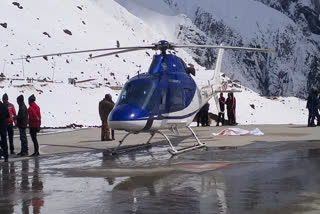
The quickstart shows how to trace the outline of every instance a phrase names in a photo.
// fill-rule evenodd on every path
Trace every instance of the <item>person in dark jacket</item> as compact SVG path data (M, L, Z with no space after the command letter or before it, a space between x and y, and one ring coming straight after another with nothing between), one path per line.
M8 109L6 105L0 101L0 132L1 140L0 145L2 149L4 158L5 163L6 162L8 162L8 152L7 135L7 125L8 125L7 121L9 118L9 113Z
M36 98L34 97L36 96L32 95L28 98L29 107L28 109L29 123L30 135L34 145L34 153L30 156L38 156L40 155L39 150L39 145L37 139L37 132L41 131L40 130L41 122L41 115L39 106L35 103Z
M224 119L225 113L224 115L226 101L223 95L223 93L220 93L219 101L220 111L218 114L218 118L216 126L219 126L220 120L223 127L224 123Z
M315 117L317 121L317 126L320 126L320 117L319 112L320 104L319 95L319 91L317 88L315 92L316 93L315 100L315 106L316 104L315 108L316 108L314 111Z
M231 109L232 107L232 125L236 125L237 124L236 121L236 99L231 91L232 104Z
M110 138L110 132L108 123L107 119L114 106L114 103L109 101L112 100L112 99L110 94L106 94L104 98L104 99L99 102L99 112L100 118L102 122L101 131L101 141L109 141L113 140ZM113 138L114 140L114 135Z
M201 123L202 115L203 110L202 112L202 107L196 115L197 121L197 126L198 128Z
M10 150L10 154L15 154L14 149L13 137L14 135L14 131L13 127L15 123L16 125L16 111L14 105L8 101L8 95L5 93L2 98L4 104L7 106L9 114L9 119L7 120L8 124L7 128L7 132L9 140Z
M235 97L234 97L232 92L230 92L229 94L228 92L228 97L226 101L227 108L227 112L229 125L236 125L236 118L235 114L236 106L236 101Z
M317 91L316 89L312 89L308 97L307 102L306 108L307 108L309 112L308 119L308 127L314 127L316 126L314 122L316 115L317 117L319 102L317 96ZM318 125L320 125L319 119L318 121Z
M113 103L112 97L109 93L107 96L107 101L108 101L113 104L113 108L115 104L114 101ZM114 130L112 128L111 131L111 136L112 140L115 140L114 134Z
M21 145L21 152L17 155L24 156L28 155L28 142L26 134L26 131L28 123L28 110L24 102L24 98L23 95L21 95L17 97L17 102L19 106L19 109L18 114L16 118L17 122L17 126L19 130Z
M209 109L210 105L211 104L207 103L203 106L202 119L201 118L202 123L202 126L209 126L209 116L208 112L209 114Z
M228 125L231 125L232 117L232 102L231 93L228 93L228 96L226 102L227 109Z

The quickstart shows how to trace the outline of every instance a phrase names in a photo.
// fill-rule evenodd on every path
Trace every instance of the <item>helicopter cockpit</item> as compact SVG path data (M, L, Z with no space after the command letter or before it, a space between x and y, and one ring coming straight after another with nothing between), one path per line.
M136 129L138 131L142 130L146 125L146 120L159 112L160 100L158 90L158 84L159 82L157 77L150 77L150 75L141 74L133 78L127 82L123 88L116 104L113 110L109 115L108 120L112 126L118 129L128 130L132 130ZM130 122L135 121L134 124Z
M158 104L157 99L158 97L156 93L157 86L157 82L156 81L141 79L135 79L137 80L130 81L125 85L120 95L118 100L117 105L134 105L139 107L147 111L148 112L152 112L155 106L159 105Z

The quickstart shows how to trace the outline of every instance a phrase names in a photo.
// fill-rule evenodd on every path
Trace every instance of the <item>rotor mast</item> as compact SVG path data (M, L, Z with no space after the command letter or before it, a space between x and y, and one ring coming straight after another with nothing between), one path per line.
M154 45L153 51L154 50L160 50L162 55L165 56L166 54L166 52L169 48L169 50L173 50L174 49L173 45L169 43L169 42L165 40L162 40L157 43L152 44Z

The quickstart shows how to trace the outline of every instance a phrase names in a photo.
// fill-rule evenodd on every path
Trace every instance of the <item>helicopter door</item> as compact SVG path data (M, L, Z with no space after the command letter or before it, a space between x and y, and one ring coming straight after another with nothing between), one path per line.
M169 83L168 97L167 98L169 102L167 104L168 108L170 112L174 112L182 110L185 106L184 92L182 88L177 84L173 83Z
M194 92L193 93L192 89L188 88L184 88L184 94L185 100L184 98L185 104L185 106L188 106L191 102L193 98Z

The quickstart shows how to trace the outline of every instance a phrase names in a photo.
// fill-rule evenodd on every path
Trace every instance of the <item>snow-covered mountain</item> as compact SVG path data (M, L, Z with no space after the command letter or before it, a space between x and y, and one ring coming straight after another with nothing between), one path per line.
M44 126L65 126L72 123L92 126L100 124L97 108L98 103L105 93L111 93L115 99L119 91L113 90L115 86L122 86L124 82L138 72L147 72L154 51L142 51L92 60L87 59L89 54L68 55L27 60L15 60L26 55L37 55L76 50L109 47L116 47L117 41L123 46L145 45L164 39L178 43L215 44L222 43L236 45L259 46L276 50L277 54L272 55L227 51L222 70L229 75L235 72L235 78L240 80L242 84L260 93L304 96L308 82L308 73L303 72L318 54L317 35L313 33L307 35L296 22L285 13L275 9L269 1L259 2L251 0L226 0L222 1L212 0L176 0L55 0L11 1L0 1L0 72L7 80L0 79L1 95L7 92L12 103L16 104L15 99L20 93L27 97L34 93L41 108ZM305 101L295 98L282 98L274 100L265 99L249 89L238 95L238 122L245 124L256 123L305 123ZM197 50L179 50L177 54L188 63L195 63L197 72L196 80L201 84L206 84L207 78L212 76L213 71L205 69L214 67L216 56L216 50L195 49ZM293 49L282 48L285 39L294 43ZM68 84L68 78L76 78L77 85ZM211 102L211 111L215 112L213 100ZM279 116L271 121L270 115ZM255 110L249 104L254 104ZM314 76L318 75L315 69ZM284 112L289 115L280 114Z
M224 70L229 76L233 73L245 85L264 95L277 95L306 97L311 87L320 88L320 63L319 58L320 44L320 23L319 16L320 0L201 0L197 1L191 0L138 0L134 1L126 0L116 0L123 6L149 24L155 29L159 29L163 32L169 32L171 38L180 43L219 44L260 47L268 48L274 50L275 54L270 55L258 53L228 52L228 58L224 63ZM189 51L200 65L210 68L214 68L215 60L215 51L209 49L201 50L197 49ZM163 25L163 20L169 20L170 26L167 24Z

